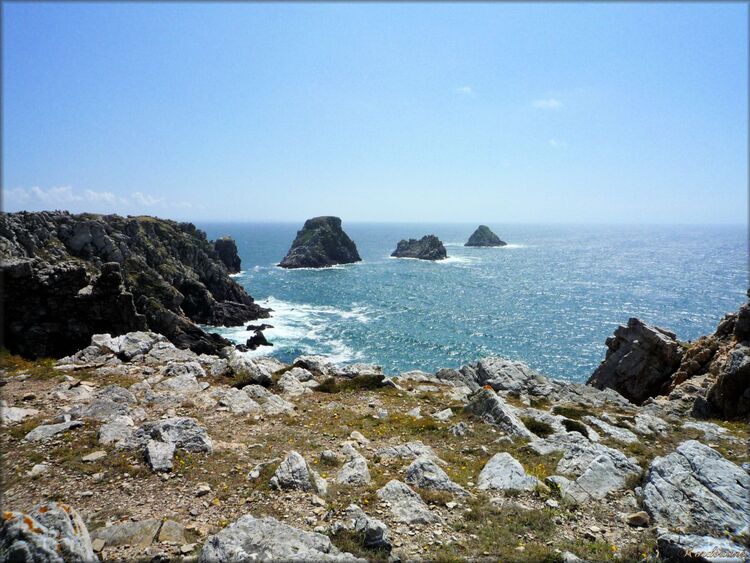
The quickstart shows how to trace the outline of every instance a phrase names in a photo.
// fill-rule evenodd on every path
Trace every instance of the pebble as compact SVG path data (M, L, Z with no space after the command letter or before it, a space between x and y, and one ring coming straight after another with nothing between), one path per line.
M546 505L551 508L558 508L559 506L559 502L553 499L547 499L545 502Z
M107 451L99 450L82 457L82 461L89 463L97 461L102 459L107 456Z
M202 483L197 486L195 493L196 497L199 497L204 496L211 492L211 488L208 484L204 483Z
M186 554L192 552L195 548L195 544L185 544L180 547L180 551L182 554Z
M98 553L102 551L105 545L105 540L101 538L97 538L92 541L92 545L93 551Z

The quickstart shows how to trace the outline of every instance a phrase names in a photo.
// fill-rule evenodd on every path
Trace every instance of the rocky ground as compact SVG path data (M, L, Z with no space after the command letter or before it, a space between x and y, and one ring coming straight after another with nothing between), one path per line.
M685 417L658 400L635 406L613 390L547 380L519 363L488 357L477 364L430 374L415 371L385 379L377 366L335 367L319 357L301 357L291 367L269 359L249 359L231 348L221 358L178 349L159 334L136 332L115 338L98 334L89 347L63 360L30 362L5 354L2 360L3 525L0 531L0 560L192 560L303 559L568 561L585 560L680 560L691 554L747 558L750 483L745 423Z

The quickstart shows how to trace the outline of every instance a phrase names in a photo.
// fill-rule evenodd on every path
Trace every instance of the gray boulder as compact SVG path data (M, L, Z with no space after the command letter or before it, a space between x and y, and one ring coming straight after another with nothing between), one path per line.
M243 388L242 390L230 387L226 389L221 389L214 392L213 396L218 399L218 404L228 408L233 414L238 414L261 413L261 407Z
M145 450L145 457L146 461L153 471L170 471L173 466L173 458L175 450L175 444L171 442L165 442L150 440L147 444Z
M427 505L418 494L401 481L395 480L391 480L383 487L376 492L377 496L383 501L387 503L393 518L395 521L409 524L428 524L442 522L442 518L438 515L430 511Z
M347 462L341 468L337 475L336 480L339 484L352 485L364 485L370 483L371 479L366 459L352 448Z
M51 502L40 506L28 514L16 512L5 512L0 529L0 561L23 563L54 563L73 562L88 563L98 560L92 548L90 536L82 519L76 510L67 505Z
M643 491L644 506L658 524L674 530L722 535L725 531L735 534L747 533L750 525L750 476L738 466L721 456L717 451L694 440L690 440L679 445L675 452L652 460Z
M397 446L390 446L378 449L375 453L382 457L402 458L403 459L415 459L421 457L428 457L440 463L446 463L440 459L431 447L420 441L414 441Z
M272 488L281 489L296 489L306 491L313 491L321 495L325 495L327 490L327 483L315 471L311 469L303 457L297 451L291 451L281 463L276 470L269 483Z
M469 403L465 406L465 411L481 419L490 424L497 426L512 437L516 437L530 440L537 437L529 431L515 413L513 408L494 392L488 389L481 389L470 397Z
M349 561L356 560L353 555L341 552L334 547L327 536L294 528L271 517L257 518L251 515L245 515L216 534L208 538L204 545L199 559L200 563L222 563L240 561Z
M131 522L125 522L106 527L98 528L92 532L92 540L100 539L104 541L104 545L109 547L124 546L133 546L144 549L151 545L156 537L162 523L160 519L147 519L147 520Z
M362 509L355 505L350 505L346 510L344 515L345 520L343 524L343 528L354 532L361 537L362 546L368 549L382 550L390 553L392 546L387 526L381 521L367 515Z
M750 551L745 547L725 538L716 538L708 536L690 535L681 535L670 533L660 535L657 539L657 544L660 560L666 563L681 563L687 561L694 563L714 563L734 561L739 562L750 560Z
M584 420L597 428L618 442L626 444L631 444L639 441L639 438L631 431L626 428L614 425L592 416L585 416Z
M71 429L83 426L83 422L81 421L74 420L50 425L40 425L25 435L24 440L31 442L45 442L57 435Z
M124 415L120 415L111 419L100 427L98 434L98 442L105 445L124 441L131 437L135 429L132 417Z
M606 340L607 350L605 359L586 383L599 389L612 388L629 400L637 404L662 393L671 376L678 368L682 359L683 351L673 332L648 325L636 318L631 318L626 326L621 326L616 329L614 335Z
M141 428L136 431L130 441L130 446L145 445L151 440L174 444L176 449L192 452L198 452L213 453L213 444L205 429L193 418L185 417L174 417L144 424Z
M492 489L497 490L512 490L531 491L541 484L536 477L527 475L522 465L507 452L503 452L494 455L487 463L480 473L478 479L478 488L482 490Z
M405 482L411 485L426 489L438 490L445 491L462 496L468 496L469 494L465 489L450 479L448 475L429 457L420 457L411 463L406 470Z

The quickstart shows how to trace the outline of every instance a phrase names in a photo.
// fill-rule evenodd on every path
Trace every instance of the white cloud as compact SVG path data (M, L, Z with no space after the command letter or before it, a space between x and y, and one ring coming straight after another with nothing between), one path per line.
M459 94L467 96L473 96L474 92L471 86L467 85L459 87L455 89L458 94Z
M131 210L148 208L167 209L174 207L179 208L191 208L192 204L185 202L167 203L164 197L156 196L139 191L127 196L122 197L110 192L86 189L81 192L75 190L70 186L53 187L45 189L35 186L28 188L19 187L4 191L3 195L4 203L14 208L30 210L51 209L61 209L103 211Z
M532 106L539 109L554 110L560 109L563 105L562 102L554 98L549 98L545 99L537 99L532 102Z
M567 148L568 146L569 145L565 142L554 139L550 139L549 141L549 145L553 148L557 149L560 148Z

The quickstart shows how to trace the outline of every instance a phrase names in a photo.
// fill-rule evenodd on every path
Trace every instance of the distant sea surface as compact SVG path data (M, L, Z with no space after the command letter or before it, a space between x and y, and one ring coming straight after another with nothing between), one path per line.
M714 331L720 318L744 302L748 285L747 230L742 226L625 226L489 225L509 245L501 248L469 248L462 246L477 225L445 224L369 224L344 222L343 228L355 242L364 262L320 270L285 270L277 267L302 224L198 224L212 239L226 234L236 238L243 268L236 278L260 304L274 310L266 336L275 346L260 349L250 354L270 354L287 362L302 354L323 354L340 363L363 362L380 364L390 374L416 369L432 371L442 367L456 367L493 354L523 361L545 375L564 380L584 381L605 356L604 340L632 316L676 332L680 339L691 340ZM388 257L401 238L418 237L435 233L445 244L450 258L435 263ZM239 344L252 335L244 327L218 328L214 330Z

